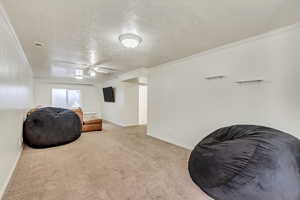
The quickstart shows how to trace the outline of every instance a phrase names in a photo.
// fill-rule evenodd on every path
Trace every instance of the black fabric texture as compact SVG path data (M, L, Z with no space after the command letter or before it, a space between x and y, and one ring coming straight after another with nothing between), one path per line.
M29 146L33 148L45 148L57 146L69 143L78 139L81 135L81 123L80 119L75 112L63 108L45 107L47 108L42 108L30 114L25 121L23 127L23 138L25 143Z
M216 200L300 200L300 175L299 171L300 163L300 141L295 137L281 131L266 127L250 125L237 125L219 129L206 137L195 147L190 156L188 164L189 173L192 179L203 191Z

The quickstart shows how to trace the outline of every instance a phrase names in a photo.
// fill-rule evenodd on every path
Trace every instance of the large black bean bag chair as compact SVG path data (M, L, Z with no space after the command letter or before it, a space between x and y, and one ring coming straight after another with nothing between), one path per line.
M46 107L33 112L28 116L24 123L23 134L24 142L31 147L36 148L45 148L52 147L69 143L79 138L81 134L81 122L77 114L70 110L60 108Z
M238 125L229 127L222 128L214 132L202 140L195 148L192 152L188 164L189 171L193 181L205 192L210 196L216 200L300 200L300 143L298 139L286 133L271 128L249 125Z

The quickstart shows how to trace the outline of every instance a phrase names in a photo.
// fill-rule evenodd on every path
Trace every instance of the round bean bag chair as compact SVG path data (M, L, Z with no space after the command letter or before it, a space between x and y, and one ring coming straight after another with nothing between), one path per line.
M300 141L296 138L286 133L271 128L249 125L237 125L234 126L222 128L214 132L202 140L191 153L188 165L189 172L193 181L205 192L210 196L216 200L300 200Z
M35 148L45 148L52 147L69 143L79 138L81 134L81 122L77 114L70 110L59 108L48 107L44 108L38 109L30 114L27 118L24 123L23 134L24 142L29 146Z

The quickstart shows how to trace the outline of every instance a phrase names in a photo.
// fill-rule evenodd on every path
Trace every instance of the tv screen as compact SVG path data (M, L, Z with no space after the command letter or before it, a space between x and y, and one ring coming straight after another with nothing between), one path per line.
M115 102L114 93L114 91L112 87L106 87L108 88L103 88L104 101L107 102Z

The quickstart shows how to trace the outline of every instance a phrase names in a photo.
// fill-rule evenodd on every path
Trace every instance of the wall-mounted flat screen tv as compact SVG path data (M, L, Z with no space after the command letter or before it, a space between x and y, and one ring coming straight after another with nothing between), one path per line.
M103 94L105 103L106 102L115 102L114 91L115 90L111 87L105 87L107 88L103 88Z

